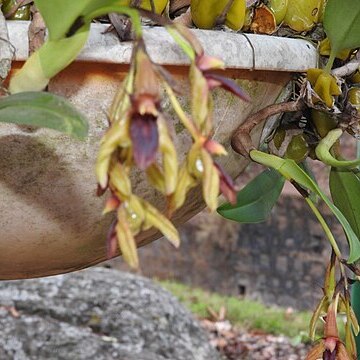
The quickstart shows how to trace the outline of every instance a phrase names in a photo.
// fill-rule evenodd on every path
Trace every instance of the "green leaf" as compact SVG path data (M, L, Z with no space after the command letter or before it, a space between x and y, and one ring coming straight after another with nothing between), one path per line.
M83 11L93 0L46 0L35 0L35 3L45 21L47 27L49 32L49 40L58 40L64 38L71 27L77 18L81 15Z
M224 204L217 209L219 214L228 219L236 221L240 223L258 223L266 220L281 193L285 180L278 172L272 169L264 171L256 177L241 190L237 195L237 203L233 205L229 203Z
M34 0L47 25L49 33L49 37L42 47L31 56L26 62L22 69L13 76L10 81L9 89L12 94L24 91L40 91L44 89L51 78L70 64L77 56L85 44L88 37L91 22L94 17L104 15L110 12L118 12L127 14L131 17L135 31L139 35L141 32L141 25L140 18L137 11L124 5L129 5L129 0L46 0Z
M334 157L331 153L331 149L333 146L343 134L343 130L338 128L330 130L326 136L320 141L315 150L318 159L325 164L333 167L342 168L352 168L356 167L360 165L360 158L353 160L339 160Z
M70 64L74 60L85 44L88 36L88 32L80 32L71 37L58 40L47 40L40 49L32 54L20 71L15 73L10 80L9 91L13 94L25 91L40 91L44 89L48 83L50 79Z
M307 175L317 184L317 182L314 174L311 168L305 159L304 161L298 164ZM314 192L310 192L309 196L311 201L315 203L317 203L319 200L319 196Z
M283 159L276 156L264 153L253 149L250 153L250 157L255 161L262 164L273 168L280 172L287 180L295 182L305 188L317 194L326 204L336 217L343 227L349 243L350 251L348 262L352 263L360 258L360 241L346 218L342 213L320 189L316 183L296 164L296 162L290 159Z
M331 44L331 52L335 54L344 49L350 49L360 47L360 0L328 0L325 11L324 18L324 27Z
M43 92L26 92L0 98L0 122L14 123L16 124L50 128L56 130L63 132L79 139L83 139L87 136L88 130L88 124L86 118L74 107L65 99L54 94Z
M130 5L130 0L50 0L35 0L36 5L43 17L49 31L49 40L58 40L64 38L69 31L78 19L88 16L89 14L99 10L105 15L108 11L107 7L116 7L118 8L122 6ZM89 25L89 21L86 21L86 24L81 24L81 20L78 25L80 30L82 27L81 25L85 26L85 30ZM105 9L102 12L101 9Z
M351 171L342 171L332 167L330 174L330 189L333 201L344 215L359 238L360 238L360 178Z

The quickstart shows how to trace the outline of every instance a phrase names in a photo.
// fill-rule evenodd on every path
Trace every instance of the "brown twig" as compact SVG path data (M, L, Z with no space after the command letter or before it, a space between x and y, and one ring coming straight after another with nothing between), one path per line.
M116 13L109 13L108 15L111 25L106 31L106 32L110 31L115 30L116 33L120 41L129 41L134 40L134 35L132 31L132 25L131 20L127 16Z
M234 151L248 158L249 158L249 153L252 149L256 149L251 140L250 133L254 127L266 120L269 117L280 113L287 112L296 112L301 110L305 108L305 103L301 100L297 100L295 101L287 102L271 105L261 110L256 113L249 116L245 121L245 122L238 127L233 134L231 140L231 145Z
M190 0L173 0L171 1L170 2L170 13L173 14L185 8L190 6Z
M154 5L154 0L150 0L151 10L154 14L156 12L155 3Z
M44 21L39 11L33 5L32 12L33 14L31 23L30 24L28 32L29 42L29 55L30 55L37 50L42 46L45 40L46 26Z
M215 25L223 25L225 23L226 19L226 17L228 13L234 2L234 0L228 0L228 1L222 12L216 19Z
M344 77L349 75L355 72L360 66L360 51L359 49L354 59L342 66L333 70L332 69L332 74L338 77Z
M191 27L192 25L192 20L190 8L188 8L187 11L182 14L174 19L173 22L176 23L181 24L187 27Z

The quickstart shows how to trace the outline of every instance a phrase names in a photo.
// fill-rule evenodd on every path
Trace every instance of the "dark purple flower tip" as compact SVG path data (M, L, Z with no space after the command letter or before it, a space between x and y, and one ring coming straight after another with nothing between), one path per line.
M135 162L138 167L143 170L149 166L155 161L158 148L159 144L159 137L157 123L157 119L154 115L150 114L146 114L142 115L138 113L134 113L131 118L130 131L130 136L132 141L133 147L133 154Z
M327 351L326 349L323 355L323 359L326 360L336 360L336 350L332 351L334 352L329 352L331 351L327 349Z
M106 192L107 188L107 186L104 188L100 186L102 185L98 184L97 187L96 195L100 197L101 196Z
M116 256L117 254L118 247L118 243L115 228L116 228L117 220L114 220L111 225L107 234L106 241L106 253L107 259L110 259Z
M217 169L219 173L220 179L220 190L221 192L231 204L236 204L237 200L237 190L232 179L223 169L218 163L214 162L214 164Z
M226 90L232 93L236 96L247 102L250 102L251 100L250 96L234 81L221 75L215 73L209 72L204 72L204 76L208 81L210 87L212 88L217 87L221 87Z

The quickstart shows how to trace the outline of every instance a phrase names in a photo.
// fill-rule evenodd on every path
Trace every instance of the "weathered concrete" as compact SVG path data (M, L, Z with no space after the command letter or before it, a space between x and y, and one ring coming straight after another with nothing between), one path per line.
M33 360L57 359L81 359L162 360L219 360L219 354L210 345L206 335L187 310L183 308L173 296L152 282L142 277L102 268L97 268L72 274L34 280L0 282L0 359ZM11 311L13 306L18 313Z
M10 70L11 65L12 55L10 44L8 41L8 34L5 19L0 9L0 81L6 78Z
M251 69L256 70L296 72L306 71L309 67L317 67L317 53L313 45L309 42L304 40L253 34L242 34L231 32L204 30L194 29L192 31L204 47L205 51L208 55L219 57L223 60L228 68L237 69ZM117 35L104 32L109 26L104 24L92 24L88 42L79 56L77 60L118 64L130 63L132 47L132 42L119 42ZM165 65L189 65L189 60L165 29L157 27L144 28L144 39L151 58L157 63ZM16 60L26 60L28 55L28 44L22 40L27 37L28 22L12 22L8 24L12 44L16 47Z

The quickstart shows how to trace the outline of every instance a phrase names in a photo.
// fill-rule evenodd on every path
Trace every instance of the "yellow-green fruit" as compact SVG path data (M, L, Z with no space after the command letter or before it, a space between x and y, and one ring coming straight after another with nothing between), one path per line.
M329 38L326 37L326 38L321 41L319 45L319 49L320 55L325 56L330 56L331 50L331 46ZM350 53L353 51L350 49L343 49L336 54L336 58L338 58L342 60L346 60L350 55Z
M298 135L294 136L291 140L287 148L285 155L285 157L293 160L296 162L302 162L307 156L309 152L309 147L302 133Z
M204 29L210 29L214 27L218 18L222 13L229 0L191 0L191 12L192 20L197 27ZM225 24L230 28L236 31L241 29L243 27L245 19L246 0L234 0L234 1L227 14Z
M352 106L353 105L356 108L359 114L360 114L360 88L354 87L355 88L351 88L348 93L348 100Z
M288 4L288 0L270 0L268 4L268 6L273 13L276 21L277 26L278 25L284 20L287 10Z
M321 4L321 0L288 0L288 5L286 14L284 19L284 23L294 30L300 32L307 31L311 30L318 20L319 9Z
M10 17L7 19L14 20L29 20L30 18L30 5L25 5L20 7L19 7L17 11ZM9 13L13 7L17 5L17 0L4 0L1 9L4 14Z
M350 81L354 84L360 84L360 69L358 70L351 76Z
M275 147L279 150L284 140L285 140L286 132L284 129L280 128L278 128L275 133L273 140Z
M318 18L318 22L321 23L323 22L324 15L326 6L327 4L327 0L321 0L320 3Z
M154 5L155 9L155 13L160 14L162 14L165 9L168 2L168 0L153 0ZM152 11L151 4L150 0L142 0L139 7L145 10ZM127 5L131 6L131 0L127 0Z
M337 127L337 121L327 113L312 109L311 112L311 118L317 132L321 138L323 138L327 135L329 131Z

